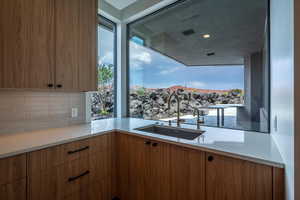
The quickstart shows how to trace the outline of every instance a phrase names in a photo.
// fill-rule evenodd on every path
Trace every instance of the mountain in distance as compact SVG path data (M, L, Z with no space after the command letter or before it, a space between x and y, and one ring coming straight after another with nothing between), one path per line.
M168 88L145 88L145 89L150 91L154 91L158 89L163 89L173 91L177 91L175 90L181 89L188 92L203 93L207 94L212 93L222 94L225 93L232 91L230 90L219 90L205 89L191 88L183 86L177 85L176 86L172 86ZM138 90L144 87L138 86L133 86L132 85L131 90Z

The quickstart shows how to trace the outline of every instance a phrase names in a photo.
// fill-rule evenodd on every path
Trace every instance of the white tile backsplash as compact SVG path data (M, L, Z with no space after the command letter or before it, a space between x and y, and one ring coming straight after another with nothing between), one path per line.
M44 129L51 128L64 127L70 125L84 123L85 121L85 93L61 93L39 92L18 92L0 91L0 133L9 133ZM78 116L73 118L71 116L72 108L78 108Z

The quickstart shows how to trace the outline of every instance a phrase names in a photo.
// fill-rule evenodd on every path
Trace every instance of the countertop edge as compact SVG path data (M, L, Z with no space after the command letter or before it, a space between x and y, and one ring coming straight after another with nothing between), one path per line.
M102 131L101 132L93 133L92 135L88 135L76 137L68 139L60 140L56 142L50 143L45 145L30 147L32 148L23 149L16 151L0 155L0 159L4 159L10 157L28 153L59 145L62 145L68 143L91 138L97 136L114 132L120 132L120 133L132 135L138 137L151 139L159 141L184 147L207 152L209 153L213 153L233 158L240 159L265 165L278 168L285 168L285 167L284 163L281 163L275 162L253 157L252 156L244 155L237 153L228 152L212 148L201 146L197 146L195 145L182 143L168 140L153 136L149 136L136 133L116 128L114 128L114 129Z
M95 133L92 135L88 135L84 136L76 137L70 139L62 140L52 143L46 144L46 145L31 147L32 148L23 149L9 153L4 154L0 155L0 159L3 159L28 153L35 151L37 151L48 148L69 143L74 142L81 140L88 139L93 137L102 135L111 133L117 131L116 129L111 129L113 130L102 131L104 132Z
M285 168L285 167L284 163L280 163L271 161L267 161L262 159L236 153L229 152L223 151L220 150L207 147L196 146L196 145L182 143L168 140L156 137L144 135L127 131L116 129L115 130L116 132L120 132L126 134L144 138L151 139L170 144L172 144L184 147L186 148L190 148L196 150L204 151L208 153L214 153L220 155L227 156L233 158L240 159L248 161L253 162L260 164L267 165L272 167L281 168Z

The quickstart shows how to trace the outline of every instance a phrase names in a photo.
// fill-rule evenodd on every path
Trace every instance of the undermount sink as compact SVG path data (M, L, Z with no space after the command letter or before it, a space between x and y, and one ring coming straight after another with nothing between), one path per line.
M134 130L137 130L142 131L150 133L168 136L185 139L189 140L193 140L203 134L205 131L190 129L183 128L177 127L166 126L160 125L148 125L150 126L141 127Z

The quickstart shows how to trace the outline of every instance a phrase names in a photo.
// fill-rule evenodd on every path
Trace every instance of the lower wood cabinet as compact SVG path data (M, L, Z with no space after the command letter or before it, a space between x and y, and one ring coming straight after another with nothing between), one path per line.
M15 182L3 185L0 186L0 199L3 200L26 200L26 179L21 179L23 180L15 181Z
M112 200L115 196L122 200L284 200L284 170L270 166L187 148L173 144L123 133L111 133L98 136L21 155L0 160L0 200Z
M117 159L118 165L118 195L121 200L175 200L180 200L184 199L189 200L197 200L205 198L205 155L203 152L190 150L161 142L153 141L132 136L119 134L117 138L117 145L119 149Z
M173 145L170 145L170 159L171 163L170 167L171 177L170 181L171 189L171 200L180 200L184 199L189 200L200 200L205 199L205 153L200 151L194 150Z
M150 169L151 168L147 167L150 163L148 159L150 152L150 142L148 146L143 139L132 137L125 135L118 134L116 139L117 155L117 178L118 176L117 185L118 197L122 200L137 200L148 199L146 195L150 195L147 190L149 188L145 185L149 183L147 179L151 178L150 177Z
M76 142L49 149L49 151L44 150L45 156L49 154L49 158L35 155L41 155L37 152L33 152L29 157L31 162L29 162L28 193L28 200L63 200L67 199L98 200L107 200L112 198L112 166L111 135L107 134L108 135L99 136L83 142ZM62 160L58 164L48 163L51 167L41 167L39 168L34 164L39 163L48 162L52 160ZM68 155L63 153L65 149L69 149L68 153L72 150L72 154ZM51 149L55 152L63 152L51 154L46 152L51 152ZM66 156L65 159L54 158L55 156L62 157ZM38 166L45 166L44 163ZM57 150L61 147L62 151ZM93 144L99 146L96 148ZM97 148L97 151L92 150ZM33 169L40 169L38 170L31 170Z
M26 164L26 154L22 154L22 155L6 158L4 159L0 159L0 200L26 200L26 169L27 171Z
M233 200L272 200L272 194L273 190L272 185L272 167L267 166L254 163L212 154L207 154L206 159L206 192L207 200L224 200L228 199Z
M117 158L118 196L122 200L222 200L284 200L283 189L284 185L283 178L283 170L269 166L204 152L161 142L124 134L118 134L117 139L118 154ZM274 171L279 176L275 176Z

